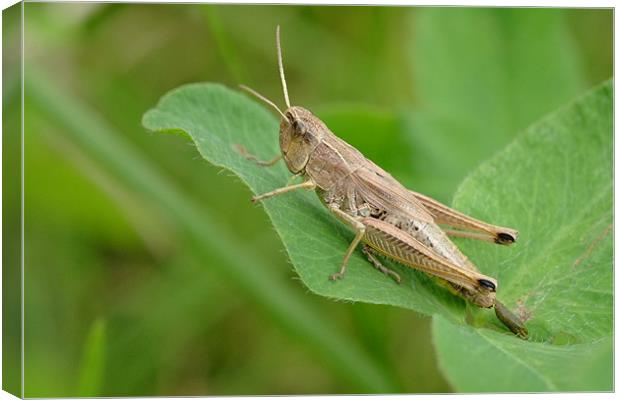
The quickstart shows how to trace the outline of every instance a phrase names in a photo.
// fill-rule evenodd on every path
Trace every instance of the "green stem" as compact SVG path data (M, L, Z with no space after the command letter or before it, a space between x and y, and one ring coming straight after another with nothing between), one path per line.
M228 36L223 26L217 5L204 5L202 8L203 13L207 22L207 25L211 32L215 40L219 52L222 59L226 65L233 79L235 79L237 84L240 83L246 82L246 76L239 60L233 46L230 45Z
M64 128L67 135L120 181L166 211L196 249L196 255L202 260L210 260L209 267L218 268L218 272L237 284L241 294L250 298L259 305L286 330L315 349L337 375L354 384L363 392L394 392L398 390L393 378L387 372L380 369L371 357L335 328L333 324L304 302L300 292L290 288L257 257L252 255L227 227L220 224L191 198L185 195L159 172L155 166L92 110L57 87L52 82L33 67L28 67L25 82L28 104L34 106L40 113Z

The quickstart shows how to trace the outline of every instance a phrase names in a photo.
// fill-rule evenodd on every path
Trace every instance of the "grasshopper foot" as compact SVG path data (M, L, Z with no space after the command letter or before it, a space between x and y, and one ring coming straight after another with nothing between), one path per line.
M372 250L369 246L365 245L362 250L362 251L373 265L377 269L381 272L393 278L397 284L401 284L401 278L399 274L390 269L386 267L372 254Z
M338 272L339 273L335 273L329 276L329 279L333 281L340 279L344 277L344 273Z

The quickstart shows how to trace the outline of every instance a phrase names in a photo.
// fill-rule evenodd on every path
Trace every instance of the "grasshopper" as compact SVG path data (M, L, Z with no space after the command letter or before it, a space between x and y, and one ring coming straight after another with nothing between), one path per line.
M516 335L527 340L527 330L518 317L496 299L497 281L493 278L482 274L448 237L455 236L487 241L502 245L510 245L517 240L518 234L516 230L490 224L470 217L419 193L407 189L388 173L366 158L356 149L332 133L322 121L305 108L290 105L283 65L279 25L276 30L276 40L280 78L287 108L284 112L271 101L249 87L239 86L273 107L280 114L279 139L281 153L269 161L262 161L238 146L241 153L261 166L272 166L283 158L293 177L304 177L303 183L289 185L251 198L255 202L301 189L314 190L322 202L333 215L355 231L355 236L344 255L339 271L330 276L331 281L344 278L350 257L360 244L363 252L373 266L399 283L401 279L396 272L384 266L377 256L381 255L436 277L454 293L479 307L488 308L494 307L497 317ZM451 227L444 230L439 225Z

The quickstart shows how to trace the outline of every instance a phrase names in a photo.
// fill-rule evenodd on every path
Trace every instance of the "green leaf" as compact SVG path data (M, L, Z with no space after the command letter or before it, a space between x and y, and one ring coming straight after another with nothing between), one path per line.
M415 155L413 169L416 176L416 189L447 202L459 182L478 164L505 146L517 133L547 113L564 104L586 89L578 52L568 29L565 10L555 9L457 8L423 8L412 17L411 45L412 77L417 102L415 112L411 116L411 139Z
M339 269L343 256L354 234L328 212L314 193L299 191L266 200L262 203L282 240L293 264L302 281L311 291L324 296L345 300L395 305L412 309L426 314L441 313L447 318L463 320L463 302L439 286L426 275L400 265L392 265L401 275L403 282L399 285L373 268L359 251L351 257L346 278L335 283L327 278ZM201 155L213 164L231 170L257 194L266 192L286 185L291 174L282 162L271 168L260 168L235 151L234 144L240 144L262 159L269 159L279 153L278 140L278 120L264 108L246 96L216 84L187 84L165 95L156 107L145 114L143 124L148 130L172 133L186 132L193 139Z
M508 248L460 240L461 248L485 272L499 280L498 296L509 306L527 317L531 340L527 342L486 329L456 326L438 317L434 322L434 336L441 367L459 391L612 390L613 278L612 253L613 194L612 175L612 86L609 82L570 105L549 116L529 129L507 148L479 168L463 182L456 195L454 207L475 216L516 228L521 232L518 243ZM488 315L474 313L474 324L491 327L499 324ZM475 361L475 370L465 367L461 360Z
M456 326L440 317L433 320L433 336L441 368L454 388L461 392L531 392L554 391L610 391L613 387L613 340L611 336L585 344L559 346L540 343L525 343L509 336L486 330L475 330L465 326Z

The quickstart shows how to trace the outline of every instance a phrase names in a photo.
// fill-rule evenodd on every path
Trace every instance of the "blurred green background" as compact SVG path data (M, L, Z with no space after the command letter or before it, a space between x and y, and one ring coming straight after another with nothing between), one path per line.
M437 368L428 318L392 307L336 302L310 294L296 278L276 234L260 207L250 204L251 193L238 180L204 162L186 137L146 134L140 117L167 91L187 82L212 81L232 86L243 82L283 105L275 55L275 25L282 25L284 59L291 101L315 111L336 132L411 187L447 202L465 174L505 145L519 130L612 75L612 12L608 10L483 9L375 7L253 6L25 3L25 185L26 244L25 396L217 395L418 392L450 392L450 384ZM158 197L177 199L176 204L196 204L204 211L213 240L199 248L187 240L187 228L173 218ZM4 116L19 111L19 70L5 63ZM228 265L231 248L256 260L262 279L246 278ZM5 347L5 388L18 390L19 370L6 367L18 363L19 349ZM5 171L4 215L19 214L19 200L6 189L19 180L19 171ZM17 149L18 120L5 118L4 149ZM5 33L19 39L19 7L5 12ZM6 229L4 248L17 247L20 232ZM9 269L5 257L4 282L14 282L19 270ZM18 152L4 151L5 166L18 161ZM154 184L152 192L135 183L141 176ZM5 296L19 295L19 287L4 285ZM18 327L5 323L5 335L18 335ZM329 346L345 349L336 358ZM298 329L304 321L313 325L311 330ZM131 175L138 166L149 174Z

